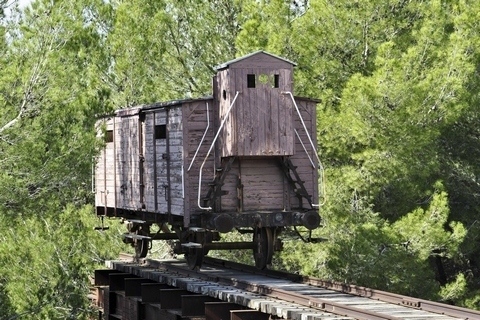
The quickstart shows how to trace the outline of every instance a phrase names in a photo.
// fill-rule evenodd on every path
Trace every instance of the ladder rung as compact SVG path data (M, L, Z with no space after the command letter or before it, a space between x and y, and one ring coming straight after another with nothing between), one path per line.
M295 193L299 195L301 195L307 197L310 195L306 192L301 190L295 189L297 190L294 190Z
M302 184L306 182L305 181L299 180L292 180L293 184L294 183Z

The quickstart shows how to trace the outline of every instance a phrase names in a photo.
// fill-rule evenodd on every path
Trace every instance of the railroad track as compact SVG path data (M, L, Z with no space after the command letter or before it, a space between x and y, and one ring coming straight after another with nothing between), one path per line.
M344 284L272 270L259 270L250 266L207 257L201 270L193 271L188 268L187 263L181 260L170 260L162 261L146 259L141 264L131 262L131 256L123 256L124 260L106 262L110 270L97 270L95 281L104 302L102 306L107 319L204 319L208 320L227 319L297 319L301 320L340 319L388 320L409 319L447 320L462 319L480 319L480 312L439 303L399 295L363 287Z

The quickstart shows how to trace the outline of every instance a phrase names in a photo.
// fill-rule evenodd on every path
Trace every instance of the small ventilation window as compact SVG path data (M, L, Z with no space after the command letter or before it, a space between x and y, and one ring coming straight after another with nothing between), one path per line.
M223 90L223 99L226 100L227 94L226 95L226 90Z
M255 78L255 74L247 74L247 88L255 88L256 86L255 80L256 80Z
M276 74L274 76L274 88L279 88L279 76L280 75Z
M166 139L167 132L166 129L166 125L164 124L162 125L156 125L155 128L155 139Z
M107 130L105 136L105 142L108 143L112 143L114 139L113 130Z

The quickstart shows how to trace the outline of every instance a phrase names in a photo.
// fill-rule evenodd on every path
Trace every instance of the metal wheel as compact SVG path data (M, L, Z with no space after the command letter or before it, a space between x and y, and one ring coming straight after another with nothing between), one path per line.
M138 238L134 240L135 256L136 259L144 258L147 256L149 248L150 242L148 239L138 239ZM145 229L141 227L134 233L137 235L144 236L148 236L149 234L148 228Z
M254 246L253 253L255 262L255 266L259 269L264 269L271 264L273 255L274 247L273 233L271 228L255 228L253 236L253 240Z
M212 235L208 232L202 232L195 232L189 235L189 241L193 243L198 244L198 246L193 246L188 248L185 254L185 258L190 269L195 270L199 270L203 262L203 257L209 252L205 248L205 244L212 242Z
M203 262L204 253L204 249L202 248L189 248L187 253L185 254L185 258L187 262L188 267L192 270L199 270Z

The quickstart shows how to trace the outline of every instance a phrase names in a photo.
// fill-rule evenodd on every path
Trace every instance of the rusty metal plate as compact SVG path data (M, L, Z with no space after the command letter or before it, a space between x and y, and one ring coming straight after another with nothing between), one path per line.
M233 310L243 310L243 307L233 303L225 302L205 302L205 320L227 320L231 318L230 311Z
M205 316L205 302L216 302L220 300L208 296L200 295L182 295L181 298L182 316Z
M270 319L270 315L265 313L260 312L255 310L234 310L230 311L231 316L230 320L268 320Z
M142 284L147 283L152 283L152 281L148 279L140 278L126 278L125 281L125 296L141 296Z
M141 285L141 297L143 302L148 303L159 303L160 301L160 290L165 289L172 288L172 287L165 284L155 283L144 283L142 284Z

